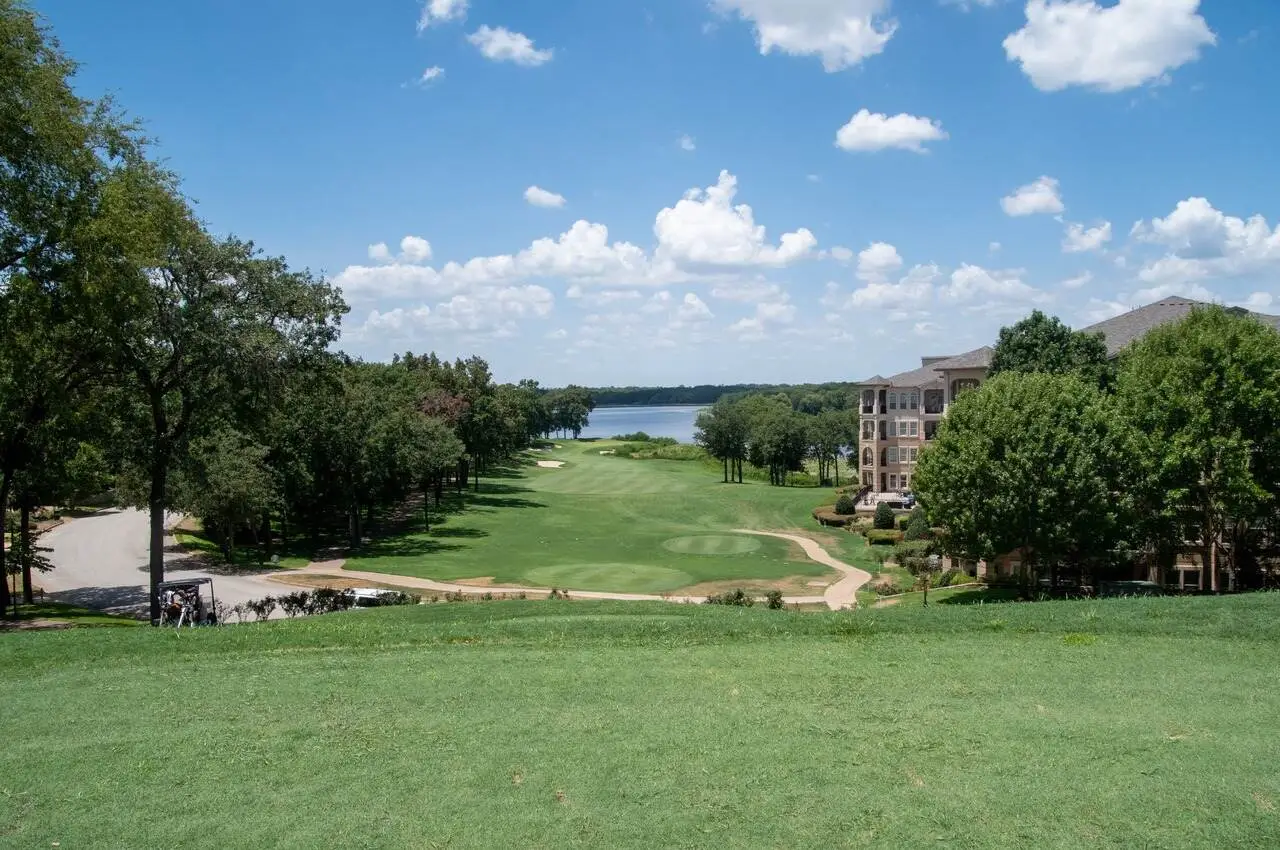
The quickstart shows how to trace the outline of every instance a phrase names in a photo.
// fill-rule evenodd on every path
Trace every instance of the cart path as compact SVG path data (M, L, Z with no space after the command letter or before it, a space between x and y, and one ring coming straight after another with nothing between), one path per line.
M440 593L459 593L471 595L493 594L499 596L518 594L541 597L549 594L550 588L500 585L484 586L469 585L395 574L346 569L344 559L314 562L302 569L274 574L270 576L287 584L289 576L304 575L354 579ZM842 578L827 588L822 596L784 596L785 604L824 604L832 610L856 607L856 591L873 578L871 574L835 559L816 542L808 538L793 534L737 529L735 533L774 537L798 544L809 559L842 572ZM687 603L705 603L705 597L568 590L572 598L626 601L661 601Z
M830 555L822 546L812 539L795 534L737 529L736 533L773 537L790 541L800 546L809 559L840 572L844 575L840 580L826 589L823 595L823 600L831 610L838 610L857 607L855 592L874 578L870 573L841 561Z

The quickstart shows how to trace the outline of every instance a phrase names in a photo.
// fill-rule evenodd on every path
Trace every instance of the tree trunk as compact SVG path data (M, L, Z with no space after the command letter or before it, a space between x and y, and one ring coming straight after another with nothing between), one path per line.
M33 551L32 546L33 542L30 527L30 505L29 498L24 492L20 507L20 525L19 538L21 542L22 563L23 599L24 604L30 605L34 603L32 572Z
M1217 537L1218 532L1211 519L1206 518L1205 531L1205 539L1207 551L1206 567L1209 590L1215 594L1219 592L1219 583L1217 557L1218 542Z
M270 513L263 515L260 533L261 539L265 549L265 561L270 562L275 552L273 532L271 525Z
M474 490L478 492L480 484L480 463L478 458L474 464Z
M164 543L167 476L167 463L157 462L153 464L148 504L149 516L149 568L150 612L153 625L158 625L160 620L159 584L165 580L164 557Z
M839 459L839 455L837 454L834 459L835 487L839 488L840 484Z
M349 542L352 549L358 549L361 544L362 534L361 536L360 507L358 503L352 503L348 512L349 534Z
M723 483L729 483L729 458L726 456L723 460L723 468L724 474Z
M4 615L7 611L10 601L10 595L8 575L4 542L6 534L6 525L5 521L9 495L12 481L12 474L6 470L0 477L0 615Z

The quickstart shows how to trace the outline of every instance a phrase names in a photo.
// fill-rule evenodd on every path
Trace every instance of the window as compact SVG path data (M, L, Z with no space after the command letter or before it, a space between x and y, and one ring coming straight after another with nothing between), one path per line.
M897 404L898 398L897 393L888 393L888 405L889 409L893 410L897 410Z
M910 403L909 405L911 410L917 410L919 407L919 394L916 392L912 392L909 397Z
M898 447L891 447L887 449L887 464L894 464L898 463Z
M867 467L874 466L874 451L870 448L864 448L862 456L862 465Z
M914 447L909 449L909 459L911 463L917 462L918 449Z
M897 424L897 420L889 420L888 425L888 437L896 437L898 434Z
M901 489L905 491L909 488L909 476L904 473L901 477Z
M889 490L893 491L898 489L898 476L895 474L891 474L888 476L889 486Z
M868 439L866 440L874 439L875 431L875 425L873 421L869 420L863 422L863 439Z
M918 420L911 420L909 423L909 437L918 437Z
M864 471L862 477L862 481L863 485L868 487L872 486L873 482L873 473L869 471Z

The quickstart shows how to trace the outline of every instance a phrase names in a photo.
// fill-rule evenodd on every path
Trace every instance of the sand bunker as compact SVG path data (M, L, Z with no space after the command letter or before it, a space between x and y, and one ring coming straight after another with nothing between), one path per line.
M560 468L565 465L565 461L545 460L537 460L537 466L544 468Z

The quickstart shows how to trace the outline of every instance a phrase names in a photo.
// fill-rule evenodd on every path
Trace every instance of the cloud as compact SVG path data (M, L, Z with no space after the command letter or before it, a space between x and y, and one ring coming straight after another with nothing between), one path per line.
M606 306L620 302L641 300L643 296L640 291L632 289L620 289L586 290L581 286L576 284L567 288L566 297L575 300L580 300L589 305L596 306Z
M940 291L944 298L954 301L970 301L980 298L995 299L1005 301L1033 301L1042 299L1042 292L1022 282L1020 270L988 270L982 267L965 263L951 273L949 284Z
M681 149L687 152L692 152L696 150L696 140L687 134L681 136L678 141L678 144Z
M707 305L695 293L686 293L682 301L678 306L668 326L674 328L682 328L700 325L711 320L715 316Z
M1239 306L1243 306L1247 309L1255 311L1265 311L1272 307L1275 299L1271 293L1265 292L1253 292L1244 301L1239 302Z
M1072 290L1081 288L1093 280L1093 276L1092 272L1086 271L1080 274L1062 281L1060 285L1062 288Z
M431 307L425 304L410 308L397 307L388 311L371 310L365 322L355 332L356 337L414 337L420 332L455 333L481 337L509 337L516 333L516 320L527 318L544 318L553 311L554 297L546 288L535 285L500 287L485 287L466 294L458 294Z
M541 188L535 185L529 187L524 194L525 200L531 205L544 208L561 208L565 206L566 200L564 196Z
M925 142L945 140L949 137L939 122L903 113L891 116L881 113L872 113L864 107L852 117L849 122L837 131L836 145L847 152L871 152L894 148L925 154L928 150L922 146Z
M1057 214L1063 212L1064 206L1059 194L1059 181L1049 176L1042 176L1031 183L1021 186L1010 195L1001 199L1001 207L1007 215L1015 217L1037 214Z
M998 253L1002 248L1001 242L995 241L990 241L988 248L988 252L992 254Z
M767 338L769 331L793 323L796 313L796 307L790 303L775 301L758 303L753 316L742 318L728 327L728 332L742 341L759 341Z
M721 171L716 185L703 189L690 189L674 207L664 209L657 214L654 229L658 244L655 254L659 260L683 264L700 264L718 266L782 266L808 256L818 244L814 235L805 228L783 234L777 246L767 243L764 225L755 225L752 208L745 204L733 205L737 190L737 179L727 171Z
M413 263L420 263L429 260L432 255L432 249L430 243L426 240L416 236L408 235L403 238L400 244L401 250L401 258L405 261Z
M439 79L444 76L446 70L441 67L437 66L427 67L415 83L420 86L426 86Z
M553 49L538 50L531 39L521 33L508 30L504 27L492 28L484 24L478 30L467 37L468 42L477 47L485 58L498 62L508 62L527 67L536 67L551 61L554 53Z
M425 0L417 25L418 32L422 32L435 24L464 19L469 5L469 0Z
M1134 224L1130 236L1136 241L1164 246L1169 251L1165 256L1144 266L1139 272L1139 280L1154 284L1274 272L1280 269L1280 225L1273 229L1262 215L1254 215L1247 219L1228 215L1216 209L1205 197L1192 197L1179 202L1168 216Z
M753 23L760 53L766 55L775 50L791 55L820 57L825 71L835 72L851 67L881 52L896 30L896 22L885 17L890 4L888 0L711 0L712 7L726 14L735 13L742 19Z
M934 283L942 274L936 265L916 265L895 284L884 280L870 282L853 292L849 299L848 305L855 308L899 308L920 306L930 301L934 291Z
M1100 250L1105 244L1111 240L1112 232L1111 222L1105 221L1100 225L1090 228L1086 228L1080 223L1068 223L1062 244L1062 250L1066 253L1079 253Z
M917 336L926 337L933 336L941 329L939 325L933 322L923 321L925 322L918 322L913 325L913 331Z
M875 242L858 254L857 276L862 280L870 282L885 281L888 275L896 271L902 267L903 261L894 245L882 242Z
M786 301L789 297L785 291L777 284L763 281L747 281L749 282L728 283L716 285L711 291L711 297L721 300L744 302Z
M1198 12L1199 0L1120 0L1104 7L1093 0L1028 0L1025 10L1026 24L1002 42L1009 60L1018 62L1035 87L1044 91L1058 91L1073 85L1109 92L1118 92L1155 81L1163 81L1172 70L1198 58L1201 47L1216 45L1216 37Z
M829 250L829 254L832 258L840 262L845 263L853 259L855 253L850 249L843 246L835 246Z

